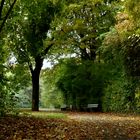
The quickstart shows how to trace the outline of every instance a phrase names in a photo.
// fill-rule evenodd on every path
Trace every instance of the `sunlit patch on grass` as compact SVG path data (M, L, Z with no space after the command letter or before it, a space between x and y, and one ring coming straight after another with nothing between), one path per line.
M20 114L22 116L30 117L41 118L46 119L44 118L57 119L66 119L67 117L68 116L64 113L58 112L54 112L40 111L34 111L26 110L22 110Z
M47 112L31 112L31 116L32 116L40 118L51 118L56 119L54 118L59 119L63 119L67 118L67 115L63 113L59 113Z

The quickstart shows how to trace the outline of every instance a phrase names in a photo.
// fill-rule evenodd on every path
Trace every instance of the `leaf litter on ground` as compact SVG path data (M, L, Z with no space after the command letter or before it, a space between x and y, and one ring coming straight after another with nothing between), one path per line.
M79 113L73 112L67 113L58 112L52 113L54 112L48 113L50 112L34 112L28 114L15 117L10 116L6 117L0 118L0 140L140 140L140 116L128 115L121 115L110 113L83 113L77 112Z

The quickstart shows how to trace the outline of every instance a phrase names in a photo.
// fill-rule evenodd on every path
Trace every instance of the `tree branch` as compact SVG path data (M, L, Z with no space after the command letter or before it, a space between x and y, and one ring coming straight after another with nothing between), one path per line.
M2 0L0 6L0 19L2 19L2 12L5 0Z
M28 64L31 74L33 73L33 68L31 63L29 61Z
M14 1L8 11L0 27L0 32L1 32L3 28L5 23L9 16L17 0L14 0ZM2 11L1 10L1 12L2 12Z
M45 56L53 45L54 45L54 42L50 43L52 44L48 44L50 45L43 51L42 56ZM52 42L54 40L54 36L51 40Z

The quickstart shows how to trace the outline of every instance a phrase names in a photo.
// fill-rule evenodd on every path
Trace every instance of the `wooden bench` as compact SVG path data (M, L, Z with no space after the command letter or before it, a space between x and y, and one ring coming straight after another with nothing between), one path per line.
M69 105L69 106L65 104L64 103L61 107L61 111L71 111L72 109L72 105Z
M65 105L64 103L61 107L61 111L66 111L67 107L66 103Z
M99 104L88 104L87 107L87 111L98 111Z

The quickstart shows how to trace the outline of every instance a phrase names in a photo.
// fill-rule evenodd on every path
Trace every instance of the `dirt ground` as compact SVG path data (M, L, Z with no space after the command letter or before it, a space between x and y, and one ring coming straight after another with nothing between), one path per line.
M128 115L121 114L105 113L84 113L69 112L65 113L66 117L54 118L38 118L31 116L10 117L6 117L0 118L0 140L140 140L140 116Z

